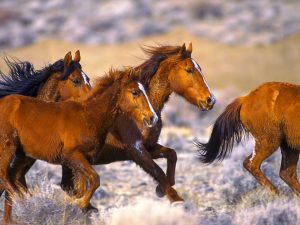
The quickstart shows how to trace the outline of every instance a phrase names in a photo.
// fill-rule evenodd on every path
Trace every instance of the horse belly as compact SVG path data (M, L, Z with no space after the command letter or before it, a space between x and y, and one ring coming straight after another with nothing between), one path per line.
M53 136L39 137L27 135L22 136L22 134L19 138L24 152L27 156L37 159L43 160L52 163L57 164L55 163L60 163L61 159L61 152L63 147L63 143L57 138Z

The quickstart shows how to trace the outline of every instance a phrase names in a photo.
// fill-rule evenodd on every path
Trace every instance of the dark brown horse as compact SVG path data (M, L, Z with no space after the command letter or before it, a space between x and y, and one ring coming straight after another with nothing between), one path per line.
M10 193L18 192L19 188L15 186L15 180L7 175L11 161L14 154L20 152L31 158L40 159L55 164L61 164L71 169L75 175L85 179L87 189L82 197L74 200L79 207L83 209L87 207L94 191L99 187L100 181L99 177L89 162L97 158L104 143L108 132L114 123L118 123L120 127L124 126L123 120L128 119L140 126L150 127L154 125L156 115L152 107L145 94L142 84L135 81L131 70L121 71L112 71L104 77L99 78L97 83L90 96L81 102L68 101L55 103L45 102L37 99L19 95L10 95L5 97L0 100L0 127L1 131L0 138L0 156L1 160L0 167L0 185ZM128 135L124 127L125 133L117 132L121 140Z
M138 164L158 182L157 193L160 197L166 194L169 200L173 202L182 200L171 186L175 185L175 170L177 157L175 150L161 145L157 143L162 127L161 112L170 95L174 92L182 96L192 104L197 106L201 110L207 110L211 109L216 101L207 84L203 75L203 71L197 63L191 56L192 50L192 43L188 47L182 46L162 46L145 48L144 51L151 57L146 61L134 69L140 73L140 79L146 90L149 95L150 101L159 117L157 126L143 131L142 132L143 141L141 143L139 132L131 131L130 140L137 144L131 148L124 148L124 144L115 134L120 128L114 127L110 133L102 150L101 156L92 164L103 164L125 160L132 160ZM72 171L67 168L63 168L62 187L68 191L73 190L73 179ZM151 159L167 158L167 171L166 175L156 163ZM134 130L134 125L128 122L127 129Z
M32 64L28 62L22 62L18 60L13 61L6 58L5 61L9 68L9 73L7 74L0 72L0 97L12 94L19 94L38 98L47 101L63 101L68 99L79 100L88 94L91 87L87 75L83 72L79 63L80 59L80 52L76 51L74 61L70 52L65 55L64 60L59 60L53 64L51 64L40 70L35 70ZM20 169L20 173L15 175L22 185L26 187L25 172L27 170L26 166ZM10 201L7 197L6 200L4 210L4 217L8 217L4 220L7 220L11 210L11 205ZM22 157L15 157L9 173L13 173L15 162L20 162L23 166ZM0 190L1 195L4 190ZM33 163L35 160L32 160L32 165Z
M300 134L298 131L300 124L300 120L298 115L300 111L300 86L286 83L274 82L264 84L246 96L238 98L227 106L225 110L217 119L213 127L212 133L208 143L204 144L199 143L200 158L202 162L210 163L216 160L221 160L232 151L233 146L235 142L239 143L245 133L249 133L255 138L255 148L252 154L247 157L244 162L244 166L257 180L261 185L268 189L271 193L278 194L277 188L265 177L260 168L263 161L276 151L280 146L282 157L280 172L280 176L284 182L288 184L293 191L300 196L300 185L297 179L297 164L299 159L300 139Z

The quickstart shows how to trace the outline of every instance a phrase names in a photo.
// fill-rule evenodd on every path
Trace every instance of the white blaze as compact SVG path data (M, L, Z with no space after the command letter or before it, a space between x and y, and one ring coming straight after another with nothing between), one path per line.
M198 70L202 77L204 82L210 93L211 93L211 91L203 74L202 71L197 63L194 59L191 59L194 65L194 67Z
M153 114L154 118L154 124L158 121L158 117L155 111L150 102L145 90L143 85L142 84L138 82L138 86L139 88L143 93L148 103L150 109Z
M82 71L81 70L81 74L84 80L84 83L89 86L91 87L91 86L88 80L88 76Z

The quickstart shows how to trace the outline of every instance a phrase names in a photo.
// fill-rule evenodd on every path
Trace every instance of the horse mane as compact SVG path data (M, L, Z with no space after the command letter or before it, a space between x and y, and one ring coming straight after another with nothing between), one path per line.
M40 85L42 85L51 74L57 72L64 72L64 61L61 59L52 64L50 64L39 70L35 70L33 66L30 62L26 61L21 61L17 59L9 59L8 57L4 57L4 60L8 66L9 72L7 75L0 71L0 97L12 94L19 94L33 97L37 96Z
M157 71L161 62L170 57L178 54L181 48L180 46L159 45L157 46L145 46L141 47L142 51L147 55L150 57L143 63L135 68L135 70L139 71L140 75L140 79L143 84L144 84L147 89L152 78ZM173 58L177 61L180 59L177 57Z
M129 67L122 70L120 70L112 68L102 76L100 76L96 78L94 87L89 96L90 97L95 95L96 94L100 94L113 85L116 85L116 89L119 91L126 84L131 81L136 80L137 82L138 78L137 73L130 67Z

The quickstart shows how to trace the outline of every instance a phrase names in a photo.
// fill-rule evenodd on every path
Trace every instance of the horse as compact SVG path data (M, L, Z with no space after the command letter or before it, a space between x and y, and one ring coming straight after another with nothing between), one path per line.
M246 158L243 163L244 168L252 174L260 184L264 187L272 194L279 194L278 190L262 172L260 168L262 162L272 154L280 147L282 156L279 176L292 190L296 195L300 196L300 185L297 179L297 164L299 159L300 139L298 129L300 122L298 115L300 108L300 86L292 84L279 82L269 82L262 85L245 96L238 98L228 105L224 111L217 119L213 126L212 132L208 142L206 144L198 142L200 160L205 163L211 163L215 160L221 160L231 153L235 143L239 143L245 135L250 133L255 138L255 147L251 155Z
M0 156L1 160L0 169L0 185L10 194L15 192L20 193L19 187L15 186L15 180L8 176L9 166L12 160L13 155L20 153L31 158L39 159L54 164L60 164L70 168L77 175L81 178L84 178L88 188L82 197L73 200L81 209L86 209L93 194L100 184L100 179L96 172L92 167L89 162L97 158L104 143L108 132L115 123L119 123L119 126L123 126L122 121L125 117L129 119L140 126L150 127L155 124L156 115L147 97L142 84L137 82L130 70L120 72L116 70L111 70L108 74L98 79L95 87L86 99L79 102L72 101L56 102L47 102L34 98L18 95L8 95L0 100L0 128L2 131L0 135ZM119 132L118 134L121 139L128 134ZM118 116L121 116L122 120L118 120Z
M12 94L17 94L34 97L47 101L63 101L68 99L79 100L89 92L91 88L89 77L82 71L82 68L79 62L81 58L79 49L75 53L74 61L72 57L71 51L67 53L64 58L39 70L35 70L32 64L26 61L24 62L17 60L9 60L6 56L5 61L9 68L9 74L6 74L0 71L0 98Z
M177 159L176 151L170 148L161 145L157 143L162 127L161 112L170 95L174 92L183 97L189 102L197 107L201 110L211 110L216 101L215 97L212 93L204 77L203 71L196 61L191 57L192 51L192 43L190 43L187 49L184 43L182 46L159 46L155 47L147 46L142 49L150 57L143 63L133 69L140 74L140 80L149 96L149 100L153 105L155 111L158 115L158 120L157 125L147 130L142 130L142 142L139 132L131 132L131 140L136 143L135 148L124 148L124 144L115 134L119 128L112 129L107 138L101 154L99 158L92 163L95 165L111 163L117 161L132 160L153 177L158 184L156 189L156 193L160 198L166 195L171 202L181 201L183 200L172 187L175 183L175 171ZM63 166L62 180L61 185L63 189L69 192L77 192L74 188L74 177L71 170ZM167 158L167 170L165 174L157 164L151 159L157 159L160 158ZM133 124L127 123L127 129L134 128ZM84 193L76 193L80 196ZM136 137L132 134L135 133Z
M46 101L62 101L70 99L77 101L84 97L91 89L89 78L82 70L80 63L79 64L81 58L79 49L75 53L74 61L70 52L67 53L64 58L39 70L35 70L32 64L26 61L25 62L18 60L12 60L6 57L4 59L9 69L8 75L0 71L0 98L12 94L19 94L34 97ZM10 219L8 217L11 213L11 200L6 196L4 211L4 216L6 221ZM23 186L27 187L25 177L26 166L25 171L21 168L20 173L16 175L18 180ZM13 173L14 167L14 162L20 161L22 159L15 158L12 164L12 168L10 169L10 173ZM0 194L1 196L4 190L0 190ZM30 163L33 164L35 160Z

